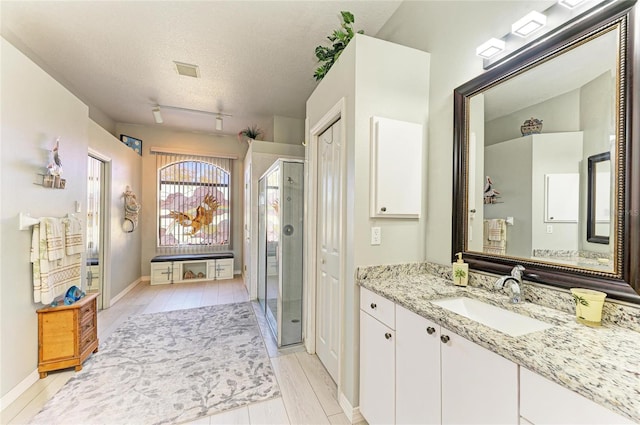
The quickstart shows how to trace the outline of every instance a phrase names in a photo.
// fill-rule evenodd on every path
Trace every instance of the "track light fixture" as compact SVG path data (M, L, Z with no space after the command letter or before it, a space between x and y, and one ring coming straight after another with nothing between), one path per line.
M161 108L164 109L169 109L188 112L192 112L211 115L215 115L215 128L218 132L223 130L223 116L231 117L232 115L219 112L212 112L208 111L185 108L166 105L159 105L159 104L153 107L152 112L156 123L161 124L163 123L163 119L160 112Z
M156 107L152 109L152 113L157 124L161 124L163 123L163 119L161 115L161 113L159 107Z

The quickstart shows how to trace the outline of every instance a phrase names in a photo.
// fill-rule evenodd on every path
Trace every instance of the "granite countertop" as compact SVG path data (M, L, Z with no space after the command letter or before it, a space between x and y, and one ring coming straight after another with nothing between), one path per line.
M572 314L529 302L516 305L510 304L507 291L491 291L476 287L456 287L451 281L422 271L392 276L358 274L358 282L361 286L381 295L465 338L478 344L521 366L526 368L580 394L591 400L636 422L640 422L640 333L608 322L597 328L588 327L577 322ZM516 337L510 336L438 306L429 301L458 296L467 296L556 325L548 329Z

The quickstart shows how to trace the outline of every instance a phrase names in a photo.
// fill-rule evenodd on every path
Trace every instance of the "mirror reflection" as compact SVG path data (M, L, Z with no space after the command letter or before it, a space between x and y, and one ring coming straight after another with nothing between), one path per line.
M616 171L611 161L597 161L590 180L589 158L603 153L615 157L618 101L618 50L619 28L616 26L567 52L472 96L468 100L468 170L466 251L521 258L606 272L615 272L615 189L612 185Z

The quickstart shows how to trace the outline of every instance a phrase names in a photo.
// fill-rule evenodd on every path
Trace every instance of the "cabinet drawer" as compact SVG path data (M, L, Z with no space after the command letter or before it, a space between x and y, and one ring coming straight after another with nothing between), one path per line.
M80 310L80 321L83 322L88 319L91 319L95 314L95 303L92 301L82 306Z
M81 334L80 343L80 348L79 352L82 353L87 347L93 343L96 339L95 327L90 327L85 332Z
M360 308L375 318L391 328L395 330L395 303L365 288L361 288Z

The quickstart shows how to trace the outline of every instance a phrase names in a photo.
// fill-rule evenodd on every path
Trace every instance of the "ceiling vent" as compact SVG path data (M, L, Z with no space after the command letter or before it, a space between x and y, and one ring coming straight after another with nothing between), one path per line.
M200 78L199 67L195 65L174 61L176 68L178 74L184 76L196 78Z

